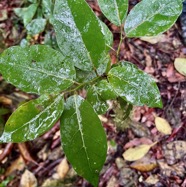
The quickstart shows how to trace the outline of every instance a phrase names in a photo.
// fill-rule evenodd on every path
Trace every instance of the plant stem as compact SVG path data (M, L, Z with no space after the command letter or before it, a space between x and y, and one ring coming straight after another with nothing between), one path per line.
M92 84L98 80L102 78L103 77L98 76L96 77L90 81L82 83L83 84L80 84L76 87L74 89L68 90L62 93L64 94L77 91L78 90L85 86L85 85Z
M123 27L121 25L120 30L120 40L117 51L117 58L119 62L119 55L121 47L122 42L123 42L122 29Z

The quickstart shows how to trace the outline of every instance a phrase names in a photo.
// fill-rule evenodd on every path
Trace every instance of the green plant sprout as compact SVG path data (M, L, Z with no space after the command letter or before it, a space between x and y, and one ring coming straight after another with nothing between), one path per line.
M6 123L0 142L21 142L33 140L47 131L60 119L60 130L63 149L67 158L74 168L76 172L87 180L94 186L98 185L99 177L99 173L105 161L107 152L107 141L105 132L99 119L97 114L104 114L108 108L106 101L118 99L125 101L128 105L130 111L131 106L136 105L140 106L145 105L152 107L162 107L162 102L158 88L153 78L139 69L130 62L119 61L112 66L109 52L112 47L113 38L112 34L105 24L96 16L85 0L55 0L54 9L50 19L55 31L58 45L61 51L57 51L46 45L35 45L24 47L17 46L11 47L4 51L0 57L0 70L4 79L23 91L30 93L38 94L40 97L23 104L12 114ZM98 3L103 13L112 23L121 28L121 38L117 53L118 57L123 37L131 37L154 36L164 32L170 28L176 21L182 10L182 0L143 0L136 5L128 14L128 0L98 0ZM87 92L86 98L81 97L78 93L84 88Z

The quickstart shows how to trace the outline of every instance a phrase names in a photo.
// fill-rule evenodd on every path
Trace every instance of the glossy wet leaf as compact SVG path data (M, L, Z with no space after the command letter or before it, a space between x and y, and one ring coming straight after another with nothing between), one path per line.
M128 161L134 161L138 160L142 158L147 154L151 147L155 145L156 143L156 142L150 145L146 144L144 144L140 145L133 148L130 148L126 150L123 154L124 159Z
M155 120L155 124L158 131L166 135L170 135L172 131L172 129L170 125L167 121L168 120L163 119L165 118L157 117L156 115Z
M104 100L99 96L99 93L94 85L92 85L87 91L87 95L86 99L93 107L97 114L102 114L106 113L107 109L108 111L108 106Z
M98 0L98 3L100 8L103 13L107 18L108 19L114 24L118 26L122 25L124 22L125 18L127 14L128 8L128 0Z
M81 83L85 82L90 81L96 77L97 76L95 72L93 71L84 71L77 68L76 69L76 81Z
M186 77L186 58L176 58L174 62L174 65L177 71L183 75L185 75Z
M98 179L100 170L101 170L106 158L107 146L106 136L104 130L98 117L91 105L85 100L82 97L74 95L67 99L63 115L61 117L61 128L60 126L62 141L63 149L67 158L77 173L82 176L95 186L99 185L98 184Z
M150 36L154 36L164 32L170 28L176 21L179 15L181 14L182 10L182 1L180 0L153 0L151 1L147 0L143 0L139 3L132 9L127 17L124 28L127 37L135 37Z
M110 47L107 49L111 49L113 41L113 35L111 31L109 29L105 23L100 20L99 21L100 23L102 28L102 32L104 36L106 43L107 47L108 46Z
M108 79L114 90L117 94L128 102L134 105L146 105L150 107L162 107L162 103L159 91L157 86L154 80L149 75L135 67L132 63L124 62L123 61L122 66L115 67L110 70L108 74Z
M21 17L23 20L24 26L26 26L33 18L36 12L38 5L39 4L34 3L36 4L31 4L30 6L23 8L15 8L14 11L15 12L17 16Z
M40 18L36 18L38 19L33 19L26 27L27 32L28 30L28 34L33 35L39 34L40 33L44 31L47 21L46 19Z
M53 8L53 4L52 0L42 0L42 11L46 18L50 18L50 17L52 13Z
M73 62L75 66L82 70L90 71L94 68L98 68L102 63L107 53L106 47L106 43L107 43L105 39L104 32L102 32L102 26L100 22L96 16L87 3L83 0L73 1L75 0L55 0L54 17L54 28L56 32L57 41L62 53L69 61Z
M56 96L54 95L43 95L37 99L29 101L30 102L25 103L18 108L10 117L7 122L6 122L4 131L1 137L0 138L0 142L22 142L35 139L36 138L44 133L48 130L54 125L61 115L63 111L63 96L61 95Z
M96 85L96 87L97 91L103 100L105 100L116 99L117 95L114 91L112 87L108 81L106 80L103 80L99 81Z
M40 94L44 93L59 92L66 89L72 85L75 77L75 70L72 63L68 62L64 62L65 60L62 54L58 51L54 50L48 46L40 45L33 45L35 46L27 47L23 48L18 46L10 48L4 51L0 58L0 71L5 79L20 89L27 92Z

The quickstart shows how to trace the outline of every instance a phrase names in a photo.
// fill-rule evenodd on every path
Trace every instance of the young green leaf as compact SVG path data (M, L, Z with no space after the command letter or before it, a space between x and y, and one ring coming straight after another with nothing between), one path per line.
M107 109L108 111L108 106L104 100L102 100L97 91L96 87L94 85L90 87L87 91L87 96L86 100L92 105L97 114L102 114L106 113Z
M54 7L53 6L53 2L52 1L54 0L42 0L42 5L41 3L42 7L42 12L45 16L46 18L50 18L51 14L52 16L52 11Z
M23 8L15 8L14 11L15 12L17 16L21 17L23 20L24 26L26 26L33 18L36 12L38 5L39 4L33 3L35 4L31 4L30 6Z
M128 102L134 105L146 105L150 107L162 107L162 104L160 94L157 86L155 82L149 75L142 71L138 69L132 64L127 62L123 62L121 67L115 67L110 70L108 74L108 79L114 90L119 96L123 98Z
M26 27L26 29L28 33L28 34L33 35L39 34L40 33L44 31L47 21L46 19L42 18L36 18L38 19L33 19Z
M117 95L114 91L112 87L108 81L106 80L103 80L99 81L96 85L96 89L98 93L101 97L102 99L106 101L106 100L115 99L116 99Z
M124 22L125 18L127 14L128 8L128 0L98 0L98 3L101 10L106 17L114 24L118 26L121 26Z
M151 1L147 0L143 0L135 6L131 11L127 17L125 24L124 29L126 33L127 37L135 37L150 36L154 36L164 32L170 28L175 22L182 11L182 1L180 0L153 0Z
M82 176L95 186L97 186L98 182L99 173L104 163L106 158L107 146L106 136L104 130L98 117L91 105L85 100L82 97L74 95L67 99L63 115L61 117L61 128L60 126L61 131L62 143L65 154L75 170L78 174Z
M0 60L0 71L6 80L22 90L27 92L39 94L55 92L59 92L66 89L72 85L74 81L73 80L75 77L75 69L72 63L66 62L62 54L58 51L54 50L48 46L40 45L33 45L35 46L27 47L23 48L18 46L9 48L2 53Z
M107 50L106 45L104 34L102 31L102 26L100 22L94 13L84 0L73 1L75 0L56 0L54 10L54 28L56 32L57 41L62 53L69 61L73 62L76 67L82 70L89 71L96 69L100 66L105 58Z
M8 120L5 125L4 131L1 137L0 138L0 142L22 142L35 139L36 138L48 130L54 125L61 115L63 111L63 103L64 103L62 95L54 96L56 95L43 95L36 100L32 100L22 105L12 114Z

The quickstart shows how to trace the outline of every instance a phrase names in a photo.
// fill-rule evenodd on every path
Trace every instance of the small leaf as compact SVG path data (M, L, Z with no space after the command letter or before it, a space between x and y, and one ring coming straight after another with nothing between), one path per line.
M150 145L144 144L138 146L134 148L130 148L123 153L123 156L125 160L130 161L135 161L140 159L146 155L152 146L154 146L157 142L154 143Z
M186 77L186 58L176 58L174 64L175 67L177 71L183 75L185 75Z
M33 18L36 12L38 5L39 4L33 4L29 6L24 8L15 8L14 11L15 12L17 16L21 17L23 20L24 26L26 26Z
M155 124L158 131L166 135L170 135L172 131L172 129L169 123L163 118L159 117L155 117Z
M84 0L80 0L76 1L72 0L56 0L54 10L54 28L56 32L57 41L63 55L71 62L73 62L76 67L82 70L91 71L100 67L105 59L107 55L108 48L106 47L107 41L105 40L104 31L102 33L102 25L92 10Z
M132 9L127 17L125 24L124 29L126 33L127 37L135 37L150 36L154 36L164 32L167 30L175 23L182 11L182 1L180 0L155 0L151 1L147 0L143 0L139 3Z
M114 24L118 26L121 26L124 22L125 18L127 14L128 8L128 0L109 0L111 1L105 0L98 0L98 3L101 10L106 17Z
M34 174L28 170L24 170L26 171L22 174L20 182L20 187L37 187L38 186L37 181L37 180Z
M18 46L12 47L6 50L1 54L0 63L0 71L5 79L20 89L26 92L34 93L39 94L63 91L72 85L74 81L73 80L75 77L75 70L73 64L69 62L66 62L64 58L61 53L53 49L48 46L40 45L34 45L32 46L23 48Z
M53 8L53 4L52 0L42 0L42 11L46 18L50 18L50 17L52 13Z
M114 90L117 94L128 102L134 105L146 105L150 107L162 107L162 103L159 91L157 86L155 82L149 75L142 71L138 69L132 64L127 62L123 62L120 67L115 67L110 70L108 74L108 79Z
M36 100L32 100L20 106L10 117L7 122L6 122L4 131L1 137L0 138L0 142L22 142L35 139L36 138L41 135L48 130L54 125L61 115L63 111L63 96L61 95L56 96L50 95L43 95Z
M97 91L96 87L94 85L90 87L87 91L87 95L86 99L93 107L97 114L102 114L106 113L106 112L108 108L108 106L105 101L102 100L98 94L100 94Z
M44 31L47 21L46 19L40 18L36 18L38 19L33 19L26 27L27 32L28 30L28 34L33 35L39 34L40 33Z
M98 117L91 105L85 100L82 97L74 95L67 99L64 112L61 118L61 125L60 129L61 131L62 143L63 149L67 158L77 173L86 179L95 186L99 185L98 184L98 179L100 170L101 170L106 158L107 149L107 145L106 136L104 130Z
M116 99L117 95L114 91L111 85L105 80L101 80L100 83L99 81L97 85L96 83L96 87L97 91L103 100Z

